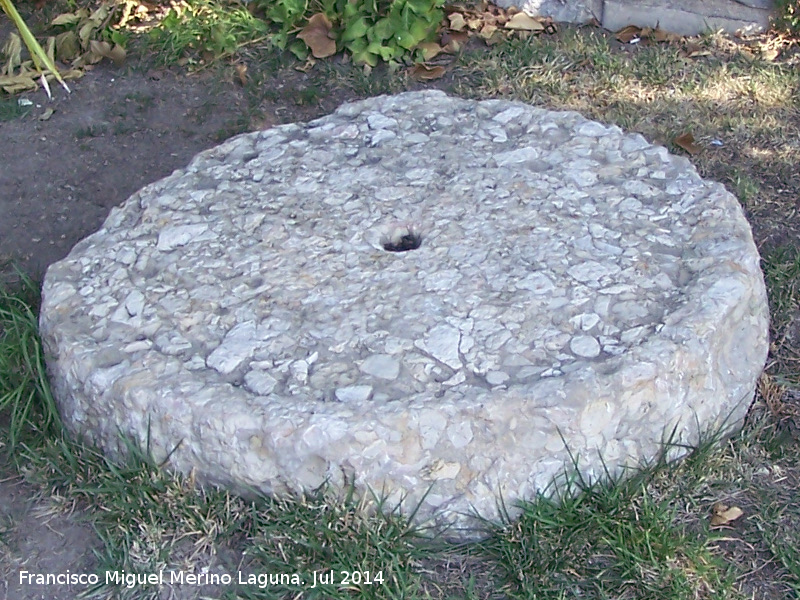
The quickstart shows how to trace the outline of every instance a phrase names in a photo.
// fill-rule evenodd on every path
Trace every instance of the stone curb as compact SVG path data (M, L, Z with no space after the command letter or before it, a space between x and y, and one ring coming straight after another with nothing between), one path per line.
M555 21L582 24L594 19L606 29L616 31L628 25L643 27L659 28L676 34L689 36L701 34L705 32L722 30L728 33L755 33L767 30L774 5L771 0L650 0L633 1L629 0L526 0L521 4L516 0L497 0L496 5L506 8L516 6L533 15L553 18Z

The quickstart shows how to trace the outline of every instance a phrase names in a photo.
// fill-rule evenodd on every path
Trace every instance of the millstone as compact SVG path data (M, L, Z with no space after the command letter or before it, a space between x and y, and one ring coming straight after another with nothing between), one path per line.
M766 358L768 312L758 253L737 200L720 185L702 180L690 163L619 129L586 120L575 112L551 112L512 101L469 101L426 90L346 104L325 118L239 136L198 155L187 168L140 190L45 275L40 325L55 396L68 427L117 459L126 452L126 435L183 473L194 469L200 481L273 493L314 489L324 483L375 490L423 520L468 527L475 513L496 519L501 497L507 506L541 492L575 460L588 480L652 460L667 441L693 445L705 429L731 431L741 425Z

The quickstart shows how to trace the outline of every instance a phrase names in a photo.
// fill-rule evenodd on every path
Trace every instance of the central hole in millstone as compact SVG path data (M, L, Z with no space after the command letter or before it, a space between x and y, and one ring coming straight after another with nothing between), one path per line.
M403 252L417 249L421 246L422 240L422 236L409 227L397 227L387 236L382 239L381 242L384 249L391 252Z

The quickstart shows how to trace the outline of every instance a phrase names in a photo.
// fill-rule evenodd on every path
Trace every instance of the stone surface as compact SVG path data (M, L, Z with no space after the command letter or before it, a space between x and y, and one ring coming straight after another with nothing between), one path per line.
M109 215L105 225L47 271L39 322L54 393L68 427L116 457L126 452L119 433L148 444L157 459L207 482L268 492L314 488L324 482L385 491L408 508L422 502L416 517L458 526L471 524L471 510L494 519L500 494L508 506L545 489L575 456L588 479L654 458L673 429L678 443L695 443L702 429L740 426L767 354L767 303L758 254L737 200L719 184L703 181L689 162L643 140L569 112L552 112L509 101L467 101L431 91L376 98L342 106L332 116L237 137L196 157L187 168L145 188Z
M605 0L602 25L613 32L631 24L643 27L657 27L682 35L695 35L708 31L717 31L753 33L763 31L769 27L770 7L764 7L762 2L743 2L731 0L638 0L634 3L629 0ZM759 3L763 6L752 6Z
M533 15L550 17L557 22L565 22L583 24L593 19L601 20L604 0L498 0L492 3L505 8L515 6Z
M696 35L709 31L723 30L730 33L742 32L751 33L763 31L769 27L769 19L774 9L774 2L770 0L523 0L497 0L496 5L504 7L516 6L533 15L550 17L557 21L582 24L594 19L605 28L614 32L629 25L658 28L683 35Z

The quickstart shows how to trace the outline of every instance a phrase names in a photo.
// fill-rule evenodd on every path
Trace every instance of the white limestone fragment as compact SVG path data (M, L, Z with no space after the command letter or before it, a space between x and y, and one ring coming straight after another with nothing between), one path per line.
M592 121L588 121L576 127L576 131L579 135L586 136L599 137L607 135L612 129L600 123Z
M157 248L159 251L166 252L170 251L180 246L184 246L208 230L208 224L203 223L173 226L167 227L161 231L158 237Z
M439 325L431 329L429 333L423 341L418 340L414 342L416 346L450 367L457 370L463 366L459 354L459 343L461 335L457 328L447 325Z
M137 352L150 349L154 343L149 340L141 340L139 341L132 342L123 347L123 351L131 354Z
M373 391L373 386L367 385L353 385L335 389L335 395L338 400L342 402L362 402L369 399Z
M612 275L620 271L620 267L613 263L603 263L589 260L573 266L568 269L569 275L581 282L587 282L598 281L601 277Z
M298 360L293 362L290 366L290 370L293 378L296 382L302 385L308 382L308 377L309 363L305 360Z
M585 331L590 330L601 321L601 317L595 313L582 313L570 319L570 323L579 328Z
M522 279L516 282L516 288L528 290L537 295L543 295L548 293L554 289L555 285L552 279L544 273L539 272L535 272L526 276Z
M518 106L512 106L495 115L491 120L504 124L517 120L526 113L524 107Z
M378 146L385 142L393 139L397 137L396 132L386 129L379 129L372 134L370 138L370 146Z
M400 369L400 362L391 356L386 354L376 354L367 358L359 367L361 371L368 374L382 379L393 380L398 377Z
M576 355L587 358L594 358L600 354L600 345L596 338L592 336L577 336L570 341L570 348Z
M278 383L278 380L265 371L257 370L251 370L244 377L245 384L255 393L259 395L265 396L269 394L274 390Z
M540 155L539 151L535 148L529 146L526 147L496 154L494 158L498 165L502 167L506 167L512 165L516 165L537 159L538 159Z
M379 113L373 113L368 116L367 119L370 129L378 130L383 129L389 129L396 128L398 124L397 120Z
M423 449L434 448L447 424L447 420L439 411L431 409L424 409L420 412L419 419L419 432Z
M472 440L474 436L470 422L467 420L453 423L447 428L447 434L448 438L455 448L462 448L468 445Z
M461 465L456 462L445 462L441 460L438 460L428 467L422 470L423 476L427 479L437 480L444 479L453 479L457 476L461 469Z
M127 297L124 302L125 307L129 315L132 317L140 315L144 307L145 298L141 291L137 290L133 290Z
M489 371L486 375L487 382L491 385L500 385L508 381L510 377L507 373L500 371Z
M248 321L237 325L227 333L223 341L208 357L206 361L207 365L223 374L228 374L232 372L251 356L255 348L254 340L256 332L256 327L254 321Z
M466 375L463 370L458 370L456 374L451 377L443 382L442 381L442 385L450 387L451 386L458 385L466 381Z

